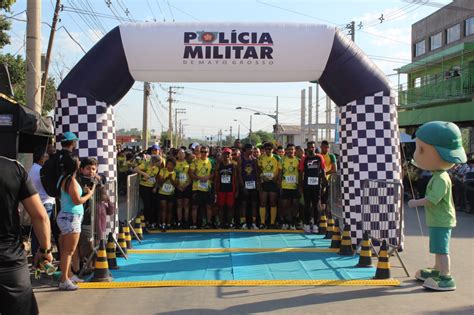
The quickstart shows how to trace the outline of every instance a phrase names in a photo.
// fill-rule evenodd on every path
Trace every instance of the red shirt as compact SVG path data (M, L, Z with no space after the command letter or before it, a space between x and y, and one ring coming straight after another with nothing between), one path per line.
M308 155L304 155L301 159L299 163L298 170L300 171L304 171L304 166L305 160L307 156ZM325 162L324 158L321 154L317 153L315 155L319 157L321 161L321 165L323 170L325 170Z

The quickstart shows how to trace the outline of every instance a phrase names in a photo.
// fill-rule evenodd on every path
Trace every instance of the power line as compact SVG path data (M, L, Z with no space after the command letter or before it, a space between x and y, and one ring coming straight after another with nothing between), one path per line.
M172 11L171 8L169 1L170 0L166 0L168 5L169 10L172 18L172 21L175 22L175 19Z
M178 11L188 16L197 21L199 21L199 19L190 14L179 8L171 4L170 5L168 1L168 5L172 7ZM174 22L174 17L173 20Z
M149 2L149 0L146 0L146 2L151 14L152 14L154 21L155 22L157 21L156 17L151 6Z

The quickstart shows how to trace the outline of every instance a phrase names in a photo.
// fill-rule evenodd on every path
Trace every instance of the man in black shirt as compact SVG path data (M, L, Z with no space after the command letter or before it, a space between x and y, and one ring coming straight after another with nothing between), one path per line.
M1 315L14 314L38 314L38 307L32 289L26 256L22 245L20 221L18 207L20 200L30 216L34 230L39 242L40 248L35 258L52 262L50 235L51 234L49 218L34 187L23 166L18 162L4 157L0 157L0 200L0 311Z

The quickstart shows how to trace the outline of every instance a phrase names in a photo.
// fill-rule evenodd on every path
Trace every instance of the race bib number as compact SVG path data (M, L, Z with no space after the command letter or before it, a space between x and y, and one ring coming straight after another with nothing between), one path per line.
M314 186L319 184L319 178L317 177L308 177L308 185Z
M256 185L255 181L245 181L245 188L249 190L256 189Z
M208 181L199 181L199 188L201 189L205 189L206 191L209 187Z
M285 182L289 184L295 184L296 182L296 176L294 175L287 175L289 176L285 176Z
M150 177L146 180L150 183L155 183L156 181L155 177Z
M179 182L184 183L187 181L187 174L185 173L179 173L179 177L178 178Z
M174 190L174 186L168 183L164 183L162 187L162 191L166 193L172 193Z
M265 177L269 180L272 180L273 178L273 173L271 172L267 172L269 173L263 173L264 177Z
M221 183L224 184L230 184L231 182L231 176L229 175L221 175Z

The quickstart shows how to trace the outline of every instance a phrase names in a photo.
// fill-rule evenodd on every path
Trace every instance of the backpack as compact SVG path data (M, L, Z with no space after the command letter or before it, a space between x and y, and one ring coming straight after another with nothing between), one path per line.
M63 156L61 152L57 152L49 157L49 158L44 164L40 171L40 179L43 186L46 192L50 197L59 198L60 196L60 188L58 184L58 181L62 173L61 161Z

